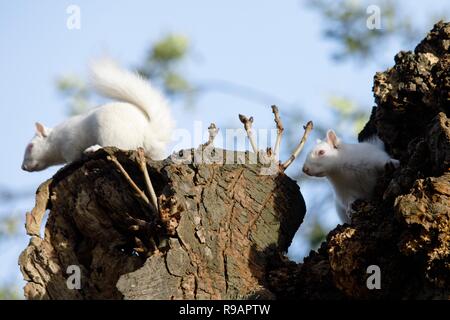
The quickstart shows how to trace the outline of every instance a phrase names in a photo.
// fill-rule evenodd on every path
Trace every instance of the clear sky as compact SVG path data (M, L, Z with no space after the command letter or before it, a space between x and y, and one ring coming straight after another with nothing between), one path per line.
M337 64L329 58L334 45L321 36L321 20L316 13L306 9L302 1L289 0L281 1L256 0L208 1L193 0L143 1L128 0L110 1L89 0L83 1L22 0L18 1L0 1L0 143L2 150L0 169L0 184L15 189L35 190L39 184L52 175L56 169L49 169L39 173L26 173L20 170L24 148L34 132L34 121L40 121L49 126L54 126L67 116L64 102L56 91L55 78L62 74L73 73L85 75L87 62L92 58L107 53L126 66L139 65L151 43L170 32L183 33L191 39L193 49L184 70L188 78L200 82L219 79L250 86L291 103L296 103L315 121L322 121L328 126L333 127L333 118L326 108L328 97L333 94L348 96L354 99L369 110L373 103L371 90L373 75L393 62L393 55L401 49L400 44L391 44L384 53L390 60L363 65ZM203 95L198 101L195 109L188 109L176 102L173 107L179 126L192 130L194 120L201 120L206 125L214 121L219 127L232 124L238 127L237 113L256 115L257 127L272 127L273 121L269 106L218 93ZM0 244L0 282L21 277L17 267L17 257L28 241L25 236ZM81 8L81 30L66 29L67 8L72 3ZM419 20L428 9L430 2L414 1L403 1L406 10ZM34 199L28 198L8 206L0 204L0 212L20 212L24 217L24 211L32 208ZM296 243L292 256L298 258L303 254L300 243ZM434 8L446 7L446 0L432 1ZM338 223L331 209L328 220L330 224ZM312 191L304 196L308 200L315 196ZM299 170L299 162L291 170Z

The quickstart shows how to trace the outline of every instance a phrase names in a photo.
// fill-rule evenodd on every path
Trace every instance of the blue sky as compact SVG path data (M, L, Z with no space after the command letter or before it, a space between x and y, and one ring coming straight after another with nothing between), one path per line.
M371 90L373 75L393 62L393 55L401 49L400 44L391 44L384 53L387 58L382 65L377 61L367 65L337 64L329 58L334 44L324 40L321 34L321 21L317 14L305 8L302 1L269 1L265 0L237 1L174 1L79 1L21 1L0 2L0 113L1 125L0 144L4 150L0 166L0 184L16 189L35 190L39 184L52 175L56 169L49 169L40 173L26 173L20 170L24 148L33 134L35 120L51 127L66 118L64 102L55 89L55 78L62 74L73 73L85 75L87 62L92 58L106 53L127 66L138 65L143 59L151 43L170 32L183 33L191 39L192 51L183 71L191 80L203 82L213 78L250 86L298 105L314 120L333 127L333 117L326 108L329 95L337 94L351 97L369 110L373 103ZM179 102L173 105L178 124L187 129L193 129L193 120L200 120L207 124L215 121L218 127L231 124L238 126L237 113L256 115L257 127L272 127L273 119L268 106L224 94L212 93L203 96L197 102L196 109L187 109ZM28 241L23 237L0 245L0 283L12 278L21 279L17 266L18 254ZM81 7L81 30L66 29L67 8L71 3ZM419 20L428 12L429 3L418 1L403 1L406 10ZM19 212L24 216L24 211L32 208L34 202L32 198L6 206L0 204L0 211ZM445 0L433 1L433 8L448 8ZM328 224L338 223L330 209ZM307 201L322 187L305 195ZM292 254L298 258L303 252L299 249ZM300 162L291 169L299 170Z

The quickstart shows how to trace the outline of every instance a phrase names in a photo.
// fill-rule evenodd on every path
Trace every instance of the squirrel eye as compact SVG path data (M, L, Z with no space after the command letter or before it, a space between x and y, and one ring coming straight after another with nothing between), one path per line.
M325 154L325 150L319 150L318 153L319 156L323 156Z
M29 143L31 144L28 144L26 149L28 150L26 151L31 151L33 147L33 144Z

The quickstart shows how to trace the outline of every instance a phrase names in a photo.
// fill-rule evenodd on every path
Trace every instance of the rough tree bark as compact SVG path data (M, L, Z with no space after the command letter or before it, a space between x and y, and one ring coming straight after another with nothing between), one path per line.
M26 297L32 299L224 299L252 297L272 298L273 294L268 290L265 277L268 260L276 253L286 251L305 214L305 206L297 184L284 174L261 175L262 164L251 164L251 153L228 152L210 148L183 151L183 162L194 162L189 165L168 159L160 162L148 161L150 176L159 199L160 215L156 213L134 190L108 157L115 157L140 189L144 190L144 180L139 168L136 152L125 152L107 147L85 160L67 166L38 189L35 211L28 215L28 231L32 236L30 244L20 257L20 265L28 283L25 288ZM71 290L66 286L67 268L71 265L81 266L82 285L80 290ZM39 220L46 208L50 209L44 240L39 237ZM214 157L206 157L202 150L215 152ZM188 161L199 156L209 161ZM235 164L221 164L226 158Z
M401 52L395 56L395 66L375 76L373 89L376 103L369 121L360 135L360 141L377 132L392 156L402 161L399 168L387 168L377 186L375 198L371 201L358 200L352 205L353 215L351 224L340 225L330 232L326 241L299 264L290 261L282 254L288 247L305 214L304 203L297 184L282 172L272 175L260 175L262 164L177 164L169 159L162 162L147 161L159 201L159 215L135 190L110 159L116 157L139 189L144 190L144 179L139 167L136 153L105 149L88 158L65 167L38 189L35 208L27 217L27 230L32 239L18 260L26 281L25 294L28 299L129 299L270 298L285 299L450 298L450 120L450 23L439 22L413 52ZM82 272L82 286L80 290L68 290L66 283L68 265L79 265ZM369 265L378 265L381 271L381 290L368 290L366 283ZM40 221L47 208L49 212L43 239L39 236ZM184 156L191 157L201 150L184 150ZM241 158L253 155L225 152L229 156ZM218 154L223 154L224 150L214 150Z
M311 252L302 265L280 260L268 273L270 287L278 298L361 299L416 299L421 298L450 299L450 122L448 118L450 114L450 23L438 22L413 52L401 52L396 55L394 67L375 75L373 89L376 103L368 123L358 138L363 140L376 132L385 143L388 151L396 158L401 160L401 167L395 170L389 167L378 183L375 199L371 201L358 201L353 204L352 224L339 226L328 234L327 239L317 252ZM367 269L371 265L379 265L381 272L381 290L369 290L366 285Z

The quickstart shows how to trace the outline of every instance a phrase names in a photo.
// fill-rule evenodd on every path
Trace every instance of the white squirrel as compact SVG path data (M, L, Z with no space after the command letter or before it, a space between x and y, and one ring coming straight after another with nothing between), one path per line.
M90 65L92 87L102 95L116 100L117 101L102 105L84 114L71 117L52 129L36 122L36 133L28 145L25 152L22 169L30 172L44 170L50 166L74 161L81 158L84 153L93 152L103 147L112 146L127 150L132 150L142 147L145 151L146 156L156 160L164 159L166 146L170 142L175 123L172 117L170 109L164 97L146 80L137 74L121 69L111 59L100 59Z
M326 141L319 142L307 156L303 168L303 172L309 176L322 177L326 177L334 188L337 213L344 223L350 223L350 214L351 204L358 199L371 199L378 176L384 171L386 163L390 163L397 168L400 162L396 159L392 159L385 151L383 142L377 137L368 141L355 144L342 143L333 130L327 130Z

